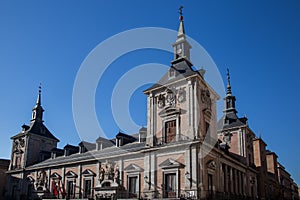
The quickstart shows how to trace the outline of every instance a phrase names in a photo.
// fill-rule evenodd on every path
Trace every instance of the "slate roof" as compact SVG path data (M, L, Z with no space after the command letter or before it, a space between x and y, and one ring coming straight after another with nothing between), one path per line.
M112 146L101 150L95 151L89 151L84 153L78 154L80 153L73 154L69 156L63 156L57 157L53 159L49 159L31 166L26 169L29 169L39 167L53 166L53 165L57 166L58 165L66 165L67 163L74 162L83 162L87 160L91 160L104 159L111 156L119 156L128 152L137 152L148 147L145 147L145 143L133 142L135 143L130 143L120 147Z
M231 113L225 113L219 121L218 120L217 126L217 130L220 130L233 128L247 125L247 119L246 117L238 118L236 114L233 112L229 112ZM226 123L227 122L229 123Z
M115 144L115 140L113 139L109 139L111 140L102 137L99 137L96 139L96 143L101 143L102 144L102 148L111 147L109 146L114 146Z
M165 73L161 79L156 83L149 88L144 91L144 93L145 93L150 90L166 85L179 80L196 74L201 76L202 75L198 72L200 71L195 70L192 68L192 64L187 60L185 58L181 58L172 62L172 67L171 65L167 73ZM173 78L169 78L169 74L170 70L174 70L176 74L177 75Z
M96 148L96 144L95 143L85 142L87 141L83 141L79 143L78 146L84 146L88 151L93 150L97 149Z
M53 148L52 147L51 152L64 152L64 150L59 148Z
M119 137L125 138L129 140L135 141L137 139L131 135L126 134L121 132L119 132L116 136L116 138L121 138Z
M57 141L58 143L59 141L60 140L56 138L47 128L42 122L34 121L32 122L31 122L29 126L25 125L22 126L22 127L24 131L23 131L12 137L10 138L13 139L18 138L18 137L29 134L33 134L49 138Z

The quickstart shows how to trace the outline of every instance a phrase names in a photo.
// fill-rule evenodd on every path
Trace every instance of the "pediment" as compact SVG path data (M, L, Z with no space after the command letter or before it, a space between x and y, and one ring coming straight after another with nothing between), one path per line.
M159 112L160 117L164 117L172 115L175 115L180 113L180 108L170 107L168 107Z
M159 166L164 169L165 168L179 168L183 166L184 165L170 158L168 158L168 159L162 162Z
M83 174L81 175L86 176L95 176L96 175L92 170L88 169L87 169L81 173Z
M50 178L55 179L61 179L61 176L57 173L56 172L52 173L52 175L50 177Z
M131 164L127 166L124 170L127 172L140 172L144 171L141 167L135 164Z
M207 168L214 170L216 169L216 164L214 160L210 160L212 161L207 162Z
M71 178L76 178L77 176L77 174L72 171L68 171L65 175L66 177Z

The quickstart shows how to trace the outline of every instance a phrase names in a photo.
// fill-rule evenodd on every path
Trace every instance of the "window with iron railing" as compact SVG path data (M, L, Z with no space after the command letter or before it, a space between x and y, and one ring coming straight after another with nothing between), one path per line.
M165 124L165 143L169 143L175 140L176 138L176 120L171 120L173 121L167 121Z

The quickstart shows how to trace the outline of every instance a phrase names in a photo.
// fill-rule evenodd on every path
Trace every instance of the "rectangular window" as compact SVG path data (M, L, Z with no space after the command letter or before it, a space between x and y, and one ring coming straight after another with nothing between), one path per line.
M20 169L21 167L21 154L17 153L16 156L15 165L17 169Z
M176 174L174 173L168 173L170 174L165 174L165 198L176 198Z
M176 73L174 69L172 68L170 68L169 73L169 79L174 78Z
M59 189L57 184L53 179L52 181L52 191L53 195L58 196L59 194Z
M91 179L87 179L85 180L84 181L84 198L89 198L91 195L92 182Z
M136 198L137 196L138 190L137 192L138 186L137 176L133 176L135 177L129 177L128 180L129 181L128 184L129 197L132 198Z
M74 181L68 181L67 184L67 198L74 198L75 197L75 193L74 189L75 183Z
M171 120L173 121L169 121L165 123L165 142L167 143L174 142L176 138L176 120Z
M208 174L208 183L209 197L212 198L213 196L213 178L212 174Z

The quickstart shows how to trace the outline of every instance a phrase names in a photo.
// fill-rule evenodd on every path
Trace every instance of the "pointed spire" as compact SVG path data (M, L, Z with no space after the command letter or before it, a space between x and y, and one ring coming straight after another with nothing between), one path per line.
M178 32L177 38L185 37L185 32L183 20L183 11L182 13L183 6L180 6L179 10L180 18L179 16L180 22Z
M179 11L180 16L179 18L180 22L176 41L173 45L174 49L174 60L175 62L180 61L182 61L182 58L189 62L189 63L192 67L192 63L190 61L190 49L192 48L190 44L188 42L186 38L184 26L183 20L183 16L182 12L183 6L180 6Z
M37 106L41 106L41 85L43 84L40 83L39 87L37 100L36 103Z
M236 109L235 108L235 103L236 99L235 96L232 95L231 87L230 76L229 70L227 67L227 83L228 81L227 86L226 97L224 98L225 102L225 113L227 113L232 112L237 113Z
M41 105L41 82L39 86L38 94L36 102L36 104L32 110L32 117L31 121L34 122L34 121L43 122L43 114L44 110Z
M227 70L227 83L228 81L227 86L227 96L230 95L232 95L231 86L230 79L230 75L228 67Z

